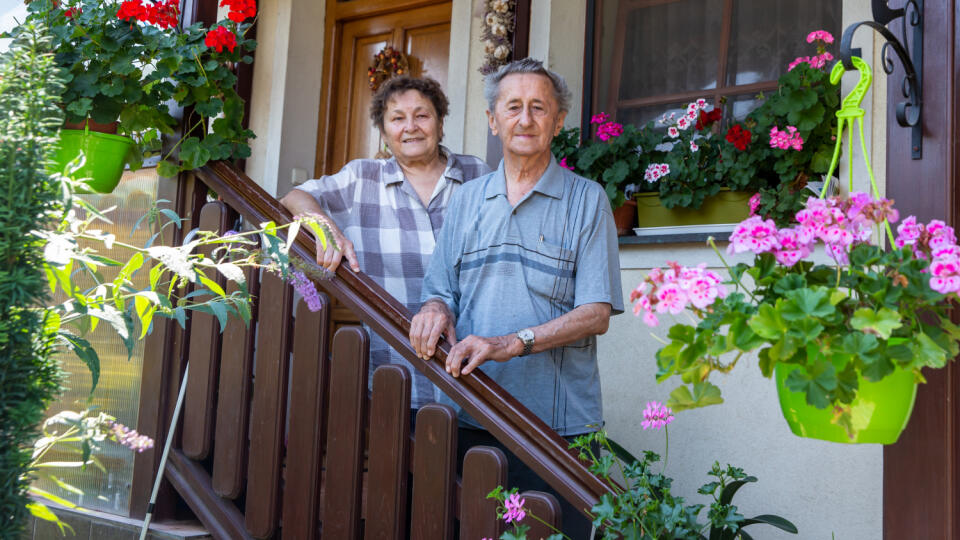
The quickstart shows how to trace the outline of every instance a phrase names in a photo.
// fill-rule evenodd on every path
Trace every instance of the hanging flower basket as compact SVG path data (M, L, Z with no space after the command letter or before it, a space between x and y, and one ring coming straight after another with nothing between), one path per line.
M100 193L111 193L118 184L128 159L129 154L134 142L128 137L86 130L61 129L59 145L54 160L54 170L68 175L67 165L83 153L85 163L76 171L69 174L78 179L86 179L86 183L92 191Z
M854 429L852 438L841 425L832 422L836 415L831 408L821 409L807 404L804 393L791 391L786 384L787 376L797 368L788 364L777 364L774 370L777 389L782 412L792 432L798 436L842 443L867 443L892 444L896 442L909 420L914 405L917 389L917 381L912 370L898 368L891 374L877 382L870 382L859 376L859 388L856 397L850 405L851 422Z

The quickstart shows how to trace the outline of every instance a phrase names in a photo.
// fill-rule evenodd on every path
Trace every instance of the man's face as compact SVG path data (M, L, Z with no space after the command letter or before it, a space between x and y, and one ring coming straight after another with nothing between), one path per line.
M550 153L550 143L562 127L566 112L561 112L555 97L552 82L544 75L523 73L509 75L500 81L498 98L493 112L487 111L489 124L493 134L499 136L503 147L504 158L508 160L514 157L533 157Z

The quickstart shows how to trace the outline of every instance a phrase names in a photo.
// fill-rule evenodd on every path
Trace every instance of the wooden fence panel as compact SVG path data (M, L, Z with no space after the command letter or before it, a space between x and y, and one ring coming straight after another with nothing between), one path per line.
M562 522L560 505L553 495L537 491L529 491L521 493L521 497L525 502L524 507L527 511L527 515L520 523L530 526L527 536L529 538L546 538L555 533L554 529L533 518L530 514L534 515L553 527L559 529Z
M293 356L291 362L289 428L283 502L283 536L289 538L311 540L317 538L319 523L322 453L324 440L326 433L325 414L329 369L327 340L330 316L330 303L328 298L321 294L320 310L312 313L302 301L297 306L293 344Z
M364 437L364 426L366 419L365 405L367 393L368 361L368 338L365 331L358 327L347 327L337 331L334 337L330 376L329 409L324 507L322 532L324 538L337 539L354 539L360 537L360 530Z
M413 456L413 475L414 479L410 538L421 540L446 540L453 537L457 424L456 414L450 406L437 404L430 404L421 408L417 415L416 434Z
M276 531L279 515L279 490L283 450L285 423L287 374L292 297L292 289L274 274L265 272L262 276L253 397L251 411L247 494L245 515L247 528L251 535L260 538L270 537Z
M219 323L212 314L194 312L191 316L193 323L189 346L191 362L183 409L183 423L182 446L183 453L191 459L200 460L204 459L209 455L212 443L214 419L214 408L220 359L221 339ZM228 208L221 201L206 203L200 212L199 225L200 230L221 232L227 229ZM216 271L215 274L206 276L223 286L226 282ZM199 252L209 257L213 248L207 248Z
M251 304L251 321L249 327L236 317L231 317L224 331L221 352L221 364L216 423L212 483L212 487L219 496L233 499L238 497L243 490L247 464L248 430L256 322L258 318L259 292L259 271L248 269L246 273L248 290L253 297ZM226 292L231 293L237 291L237 284L230 283Z
M481 538L500 538L504 528L502 520L497 519L498 502L493 499L487 499L486 496L498 486L505 486L507 477L507 458L499 448L477 446L468 450L465 456L462 473L462 483L460 509L460 540L475 540Z
M366 504L365 539L370 540L404 539L406 531L408 475L409 463L409 441L411 378L406 368L398 365L383 365L374 372L369 428L370 437L369 446L368 480Z

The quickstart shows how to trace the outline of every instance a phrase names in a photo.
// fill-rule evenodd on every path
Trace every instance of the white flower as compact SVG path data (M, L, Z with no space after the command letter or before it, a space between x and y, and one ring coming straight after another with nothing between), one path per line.
M691 141L690 142L690 148L691 152L696 152L698 151L699 147L695 142Z
M505 60L510 53L510 47L506 45L499 45L495 50L493 54L496 59L501 60Z
M502 20L494 13L487 13L485 18L485 22L488 27L492 27L499 24L503 24Z
M682 116L684 117L680 117L677 121L677 127L681 130L685 130L690 127L691 124L689 120L686 116Z
M496 36L505 37L507 34L507 27L503 24L497 24L490 27L491 29L491 33Z
M485 54L489 54L487 55L493 54L496 48L496 44L491 41L485 41Z
M679 130L674 126L670 126L668 129L668 135L672 138L677 138L679 135Z
M509 4L507 0L494 0L490 5L493 10L501 14L506 13L509 9Z
M187 252L180 248L165 246L155 246L148 249L148 254L153 258L160 262L177 275L186 279L192 282L196 282L196 275L193 267L187 256Z

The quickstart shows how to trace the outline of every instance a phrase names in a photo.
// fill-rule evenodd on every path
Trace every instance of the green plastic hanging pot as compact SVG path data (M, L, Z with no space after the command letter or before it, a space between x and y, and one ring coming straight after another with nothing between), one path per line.
M806 403L805 394L790 390L786 385L786 379L797 366L779 363L775 367L775 378L782 412L792 432L798 436L842 443L868 443L891 444L896 442L909 421L916 397L917 383L912 371L898 368L892 373L878 382L871 382L859 377L859 388L856 399L851 403L853 428L857 431L852 439L841 426L832 423L833 412L830 408L820 409Z
M128 155L134 143L129 137L86 130L61 129L58 149L55 156L55 171L64 173L69 163L83 153L86 162L72 175L77 178L84 179L88 187L93 191L101 193L111 193L119 182L128 159Z

